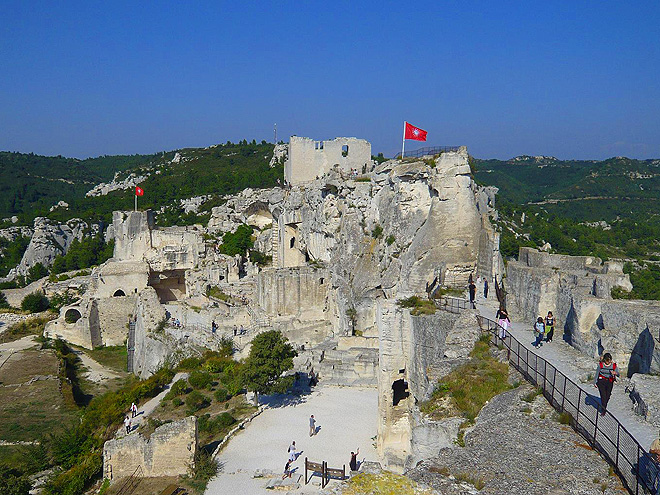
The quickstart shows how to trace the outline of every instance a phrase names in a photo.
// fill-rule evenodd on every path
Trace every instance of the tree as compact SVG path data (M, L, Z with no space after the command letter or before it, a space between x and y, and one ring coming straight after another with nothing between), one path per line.
M281 393L285 392L292 383L292 377L282 377L283 373L293 368L293 358L298 354L280 331L271 330L257 335L253 340L249 355L245 361L241 371L242 384L249 390L255 392L255 405L258 405L258 394Z
M9 308L11 307L8 301L4 292L0 292L0 308Z
M47 310L49 306L49 301L42 291L36 291L32 293L25 296L21 303L21 309L29 311L32 313L36 313Z
M254 243L252 239L253 228L245 224L241 224L234 233L228 232L223 235L223 244L219 247L219 251L230 256L234 256L237 254L246 255L247 251L253 247Z

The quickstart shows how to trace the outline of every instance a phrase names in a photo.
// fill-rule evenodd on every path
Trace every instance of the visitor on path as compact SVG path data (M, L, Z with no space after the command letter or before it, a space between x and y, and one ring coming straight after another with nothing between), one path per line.
M606 412L607 407L611 394L614 382L619 374L616 363L613 362L612 357L610 353L605 353L598 365L594 382L594 386L598 388L601 400L601 415L604 416Z
M358 469L357 457L359 454L359 447L355 452L351 452L351 456L350 460L349 465L351 471L357 471Z
M296 460L296 448L295 441L292 441L292 444L288 447L289 459L292 463L293 462Z
M543 317L539 316L534 326L534 332L536 339L533 345L536 349L542 346L543 339L545 334L545 327Z
M546 342L551 342L554 334L555 320L551 311L549 311L547 316L545 319L545 326Z
M468 288L469 289L470 305L472 309L476 309L475 301L476 291L476 286L473 281L470 281Z
M130 417L134 418L136 417L138 412L138 408L134 401L131 403L130 409L132 416Z
M211 326L212 334L215 334L217 330L217 325L215 321L213 319Z
M489 290L487 278L485 276L484 278L484 286L483 290L484 298L487 299L488 293L488 288Z
M309 435L310 437L314 436L316 433L316 421L313 414L312 416L311 414L309 421L309 428L310 426Z
M507 313L504 308L500 307L496 315L496 319L499 326L498 329L498 337L503 340L505 339L507 335L506 332L510 323L511 323Z
M124 420L125 430L126 428L126 434L129 434L131 429L131 421L129 417L127 415Z
M292 460L290 459L288 460L287 460L282 478L283 480L288 477L291 478L292 473L290 468Z

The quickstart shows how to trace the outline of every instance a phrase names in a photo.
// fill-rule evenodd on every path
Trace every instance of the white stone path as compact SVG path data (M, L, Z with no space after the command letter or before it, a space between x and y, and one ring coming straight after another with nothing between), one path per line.
M535 340L532 329L533 322L520 322L512 320L512 325L509 331L518 341L530 351L545 359L581 387L583 391L594 396L598 397L598 391L593 385L593 381L581 383L589 374L594 375L596 371L597 359L592 360L563 340L563 322L559 322L559 327L555 329L554 337L551 343L544 343L542 347L535 349L532 344ZM616 381L608 407L608 410L628 431L639 442L643 448L648 449L652 441L658 438L658 429L635 413L632 409L632 403L625 389L626 378ZM494 321L497 308L497 302L493 296L490 300L484 301L483 297L477 296L477 310L481 315Z
M265 488L271 478L254 478L256 472L272 473L280 480L288 457L287 448L294 439L301 454L294 465L297 469L293 478L296 482L304 472L304 457L316 462L327 461L330 467L341 468L345 463L347 471L351 452L360 447L359 461L379 461L374 445L378 421L378 394L376 388L318 386L300 402L268 408L258 416L241 432L234 436L216 458L220 467L219 474L211 480L206 490L206 495L273 493ZM309 438L309 416L315 414L320 430L316 436ZM305 487L304 480L300 479L301 488L294 493L318 493L319 487L312 483ZM314 481L319 482L321 478L315 477Z
M173 384L180 379L184 379L188 377L188 373L184 372L179 372L174 377L170 383L164 387L164 390L141 406L138 407L138 414L135 418L131 418L131 414L129 410L126 413L131 419L131 434L136 434L138 428L158 406ZM116 433L115 438L121 438L126 436L126 431L123 423Z

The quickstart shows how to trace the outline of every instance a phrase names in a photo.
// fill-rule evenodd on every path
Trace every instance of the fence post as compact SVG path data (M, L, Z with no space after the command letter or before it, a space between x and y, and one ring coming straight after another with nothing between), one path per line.
M600 415L599 411L597 409L596 411L596 416L594 434L593 439L594 449L596 446L596 436L598 428L598 419Z
M640 466L639 462L640 458L640 446L638 443L637 448L637 459L636 480L636 492L635 490L636 495L639 493L639 486Z
M552 406L553 405L554 399L555 386L556 380L557 370L556 366L553 365L553 369L554 369L552 385L551 401L550 401Z
M562 400L561 411L564 412L565 408L564 406L565 402L566 390L566 376L564 376L564 382L562 396Z
M579 386L578 388L579 392L578 397L577 407L576 420L576 426L580 427L579 426L579 415L580 411L581 397L582 390Z
M621 426L619 422L617 420L617 435L616 448L615 465L618 471L619 465L618 466L619 449L620 427Z

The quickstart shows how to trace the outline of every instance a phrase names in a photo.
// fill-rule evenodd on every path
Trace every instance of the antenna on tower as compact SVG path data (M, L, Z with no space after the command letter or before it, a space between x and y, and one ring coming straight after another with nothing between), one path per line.
M277 144L277 125L275 122L274 127L274 144Z

